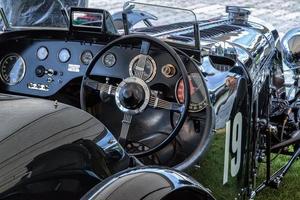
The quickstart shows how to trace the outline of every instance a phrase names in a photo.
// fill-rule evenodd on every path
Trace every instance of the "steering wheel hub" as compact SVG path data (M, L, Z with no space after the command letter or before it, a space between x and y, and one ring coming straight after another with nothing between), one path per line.
M150 96L150 91L147 85L142 79L135 77L129 77L120 83L116 91L115 99L118 107L122 112L130 114L137 114L142 112L147 106L149 102Z
M145 98L145 93L142 86L136 83L126 83L120 90L120 101L121 105L128 109L136 109L140 107L143 103Z

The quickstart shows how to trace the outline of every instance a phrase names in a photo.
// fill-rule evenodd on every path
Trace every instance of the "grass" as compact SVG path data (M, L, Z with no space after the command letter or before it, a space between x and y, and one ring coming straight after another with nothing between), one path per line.
M278 189L267 188L267 189L263 191L257 196L256 200L300 200L300 160L297 160L286 175L283 180L283 181ZM282 166L288 161L288 157L284 156L280 156L275 160L273 161L272 166L272 171L273 171L277 170ZM257 179L263 180L263 174L265 174L265 167L262 166L260 169L260 175Z
M221 184L223 180L223 167L224 159L224 142L225 134L219 134L215 139L215 141L209 151L204 160L201 161L200 170L193 170L189 172L192 176L202 184L208 188L213 189L213 193L215 197L219 200L230 200L236 198L231 194L236 194L241 190L236 187L238 181L236 179L232 179L224 186ZM257 195L256 200L300 200L300 160L297 160L283 179L283 181L278 189L267 188ZM276 171L281 167L288 161L288 157L284 156L278 156L272 163L272 172ZM261 164L259 171L257 184L260 184L264 179L266 170L264 164ZM242 174L241 180L243 176Z

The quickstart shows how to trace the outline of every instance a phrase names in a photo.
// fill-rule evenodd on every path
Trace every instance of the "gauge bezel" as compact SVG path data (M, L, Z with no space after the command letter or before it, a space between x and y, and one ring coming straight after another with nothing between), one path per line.
M163 65L161 69L161 73L162 73L164 77L168 78L172 78L176 75L177 71L176 67L172 64L167 64ZM174 69L174 74L168 75L170 74L166 74L164 70L166 67L169 67Z
M26 73L26 67L27 69L25 61L22 56L16 53L9 53L11 54L7 54L0 62L0 78L3 83L7 85L12 86L16 85L21 82L24 78ZM8 83L3 77L2 68L3 70L3 62L8 58L13 56L15 56L19 58L19 60L20 58L24 67L23 73L22 74L17 82L12 83Z
M48 58L49 54L49 51L47 47L45 46L41 46L37 49L36 53L36 57L39 59L37 60L44 61ZM47 52L47 56L43 59L40 59L39 54L38 53L41 48L45 48Z
M112 67L116 64L117 60L116 55L113 53L109 52L102 56L102 59L101 59L104 66L110 68ZM109 55L113 55L113 56L115 59L115 61L113 65L107 65L105 64L105 60L106 56L108 56Z
M88 52L92 55L92 60L94 57L94 55L92 51L90 50L85 50L81 53L80 58L80 60L82 64L87 65L89 65L89 63L84 63L82 59L83 55ZM92 61L91 59L90 63Z
M64 48L60 49L57 55L58 59L61 63L67 63L71 58L72 57L71 52L68 48ZM65 50L69 53L69 57L66 61L62 61L60 58L60 55L63 50Z
M150 77L148 78L149 79L143 80L147 83L151 82L153 80L157 73L157 66L155 61L151 56L147 55L147 59L149 59L152 65L152 73ZM140 54L140 55L135 56L130 62L129 67L129 72L130 76L134 77L133 70L133 66L135 62L139 60L141 56L145 56Z

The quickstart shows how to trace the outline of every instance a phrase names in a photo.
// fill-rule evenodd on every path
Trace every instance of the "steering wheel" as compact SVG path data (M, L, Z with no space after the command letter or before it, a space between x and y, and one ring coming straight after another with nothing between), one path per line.
M86 111L87 107L86 104L87 94L86 89L88 88L99 91L99 92L114 96L115 102L120 111L124 114L121 130L118 141L124 148L126 144L130 126L133 117L137 116L145 111L149 106L158 109L164 109L176 112L180 114L177 123L171 132L163 141L147 150L142 152L129 153L129 155L137 157L142 157L150 155L160 150L170 143L177 135L181 129L186 119L187 115L190 98L190 94L189 81L187 72L185 66L175 50L166 43L160 40L150 36L134 34L132 35L122 36L106 45L93 59L90 63L82 80L80 95L81 108ZM184 101L181 105L180 103L167 101L158 97L156 92L151 90L147 83L143 80L145 67L151 46L159 47L160 49L165 51L173 58L181 73L184 87ZM130 75L117 85L102 83L91 78L91 73L99 59L108 51L113 47L124 44L137 44L135 43L141 44L139 59L137 62L136 71L134 75ZM129 66L129 62L125 67Z

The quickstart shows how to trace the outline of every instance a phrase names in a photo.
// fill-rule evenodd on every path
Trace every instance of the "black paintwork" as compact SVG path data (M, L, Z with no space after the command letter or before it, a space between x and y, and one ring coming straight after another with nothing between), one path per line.
M128 167L129 163L129 159L124 151L111 134L99 121L89 114L76 108L60 103L45 100L14 96L1 94L0 98L1 104L0 113L0 144L1 154L0 159L1 175L0 194L0 199L14 199L21 197L27 199L78 199L92 187L112 174Z
M242 166L237 177L231 177L233 191L230 197L235 198L239 193L241 198L247 198L247 191L241 194L241 188L250 188L251 180L250 170L253 163L251 159L252 147L254 141L253 126L255 115L252 115L256 109L257 101L263 87L270 76L270 69L274 61L277 61L276 47L278 40L278 33L270 27L264 26L255 22L250 22L246 25L233 25L229 20L219 18L209 22L210 28L205 24L199 24L202 35L201 45L208 48L216 41L222 41L230 44L236 48L238 55L238 61L228 70L219 70L213 58L209 56L203 56L203 63L197 65L203 74L203 96L210 98L215 112L215 119L211 107L201 114L196 115L203 126L202 133L205 140L194 140L199 142L192 153L199 160L208 162L208 164L201 166L203 171L209 169L211 165L219 164L221 166L214 173L219 175L220 179L211 181L209 174L204 174L198 179L204 186L211 184L213 193L216 188L226 191L227 187L222 185L223 172L223 160L215 163L205 157L204 150L208 153L221 151L223 153L224 147L215 147L214 145L218 138L224 139L222 134L214 134L211 128L215 125L216 131L224 130L227 122L231 123L237 113L241 112L243 116L243 138L242 142L243 150ZM83 76L85 67L80 61L80 55L84 50L89 49L95 54L106 44L119 36L99 35L91 33L70 33L65 30L29 30L0 34L0 45L8 47L0 50L0 57L5 56L7 52L16 52L23 56L27 65L27 71L22 82L15 86L2 86L2 91L34 96L49 97L57 93L72 80ZM40 167L54 154L70 147L61 145L69 144L83 146L88 144L80 139L85 138L95 146L95 141L104 152L100 157L105 158L106 149L98 140L101 134L105 134L101 141L111 134L103 129L94 135L89 137L88 132L81 130L75 138L64 137L67 141L55 142L48 150L46 145L40 145L46 150L28 155L30 159L20 164L20 168L14 173L10 167L2 172L7 176L2 180L9 180L7 185L2 186L2 192L16 189L7 190L16 183L20 184L17 189L21 191L31 191L22 184L23 179L27 185L26 178L21 179L24 175L28 176L28 169L33 170L38 167L37 174L38 175L60 167ZM19 116L21 121L25 119L19 112L28 107L25 114L54 111L65 108L64 115L57 118L45 121L42 127L43 134L35 134L42 138L35 138L30 135L22 134L15 144L8 144L0 148L14 147L9 153L23 152L19 156L25 159L27 154L25 150L30 147L26 146L26 142L34 143L43 141L43 137L48 140L47 129L59 128L58 124L66 125L64 119L68 119L71 123L79 117L95 120L90 115L71 107L59 103L58 107L51 102L36 99L28 101L39 107L31 107L26 98L13 110L9 110L3 115L4 119L8 115L8 121L2 122L9 124L11 121L10 116ZM134 43L130 46L115 47L111 51L117 56L117 63L113 68L107 69L101 63L97 63L97 69L91 73L95 75L102 75L121 79L128 76L128 64L133 57L139 53ZM51 83L49 92L44 92L27 89L27 85L30 81L38 83L46 83L46 77L39 78L35 76L35 68L41 64L63 74L52 77L55 80ZM171 92L171 96L175 96L173 88L179 78L178 74L171 79L165 79L159 72L151 84L164 83ZM103 180L100 171L94 174L83 174L87 171L86 166L81 169L82 174L74 177L86 179L90 187ZM156 49L149 53L156 60L158 67L168 63L175 64L163 51ZM62 48L70 49L72 56L70 61L64 65L57 60L57 52ZM41 62L34 56L39 46L46 46L50 53L48 60ZM114 120L102 114L108 112L103 108L99 108L102 112L98 117L106 124L111 122L111 129L119 130L114 125ZM182 129L182 135L188 136L193 135L188 140L193 140L194 129L190 129L189 120ZM80 72L68 72L67 64L80 64ZM214 28L219 33L225 25L231 27L230 31L210 35L210 31ZM140 125L150 129L150 118L144 117ZM183 169L190 167L195 163L176 163L178 168ZM176 38L165 40L176 47L180 47L180 40L176 45ZM114 151L109 154L108 159L115 158L120 160L119 154ZM116 172L128 167L128 158L125 158L126 163L118 168L112 172ZM24 121L25 125L40 118L41 114ZM14 97L4 95L2 99L7 99L7 104L12 104ZM84 191L74 189L76 197L82 195ZM163 30L158 38L169 38ZM160 119L166 119L165 113L156 115ZM198 51L190 50L186 53L198 55ZM144 169L145 174L152 173L150 169ZM219 193L215 196L219 199L225 198ZM124 174L136 173L130 170ZM13 159L9 154L6 160ZM11 136L13 132L2 135ZM5 113L6 106L0 113ZM231 86L228 81L234 81ZM193 113L189 119L193 120ZM103 186L100 182L99 190ZM76 113L67 113L68 110ZM155 125L161 126L164 122ZM195 42L190 38L190 43ZM41 128L35 128L40 132ZM230 157L234 155L230 151ZM13 165L19 164L13 161ZM110 187L116 187L113 183ZM29 142L28 137L32 138ZM118 149L123 152L122 148ZM98 122L95 126L99 126ZM95 171L99 169L91 169Z

